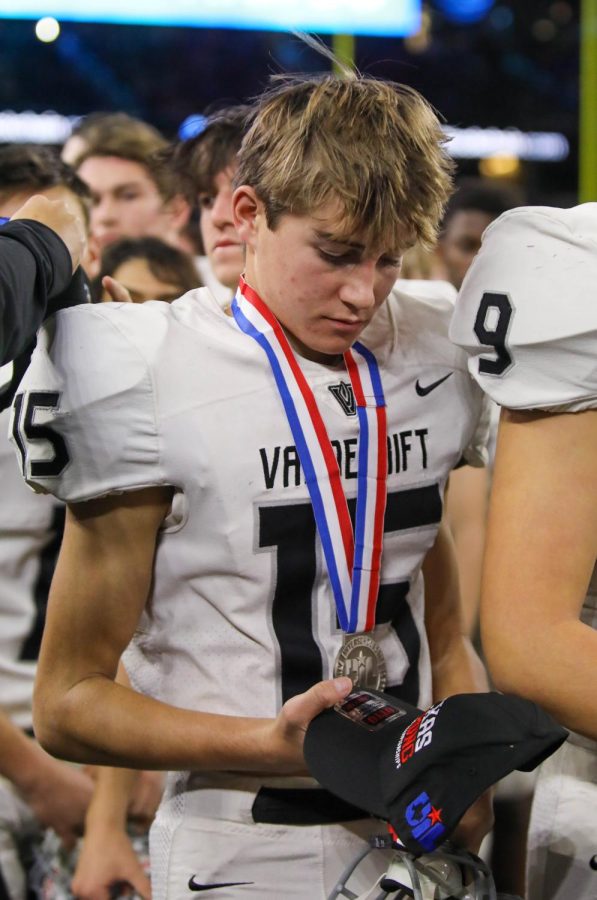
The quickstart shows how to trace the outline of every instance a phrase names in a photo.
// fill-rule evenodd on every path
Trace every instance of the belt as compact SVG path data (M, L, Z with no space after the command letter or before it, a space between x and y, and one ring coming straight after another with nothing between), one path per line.
M322 788L291 789L263 787L257 793L251 810L254 822L261 823L287 825L323 825L370 818L369 814L336 796Z
M344 801L322 788L304 787L277 787L260 785L254 782L251 786L247 784L232 788L208 786L193 788L186 793L185 806L188 815L222 820L275 825L320 825L340 823L371 818L365 811Z

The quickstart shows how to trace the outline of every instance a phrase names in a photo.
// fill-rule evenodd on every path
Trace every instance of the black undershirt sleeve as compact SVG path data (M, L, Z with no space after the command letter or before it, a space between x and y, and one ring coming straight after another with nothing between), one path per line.
M76 293L61 303L60 296L68 289L72 279L71 258L67 248L60 237L51 229L39 222L25 219L7 223L0 228L0 365L12 360L30 344L45 317L59 307L80 301Z

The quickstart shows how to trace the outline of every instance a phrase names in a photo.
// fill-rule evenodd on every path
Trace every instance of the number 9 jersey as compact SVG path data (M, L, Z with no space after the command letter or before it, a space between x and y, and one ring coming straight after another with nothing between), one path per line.
M597 301L597 203L588 203L569 209L542 207L520 207L504 213L485 229L481 248L462 285L450 329L450 338L470 354L469 370L481 386L499 405L514 409L539 409L574 412L597 407Z

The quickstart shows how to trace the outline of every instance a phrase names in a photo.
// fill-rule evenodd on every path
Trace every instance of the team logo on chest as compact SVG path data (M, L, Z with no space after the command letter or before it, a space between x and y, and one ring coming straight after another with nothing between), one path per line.
M347 416L357 416L355 399L352 386L348 383L342 381L337 384L329 385L328 389L338 402Z

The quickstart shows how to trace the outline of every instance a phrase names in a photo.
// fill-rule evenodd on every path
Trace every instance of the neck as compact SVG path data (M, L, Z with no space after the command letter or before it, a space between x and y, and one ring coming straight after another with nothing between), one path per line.
M333 368L344 368L344 359L343 354L326 354L315 350L304 344L300 341L282 325L285 334L294 352L300 357Z

